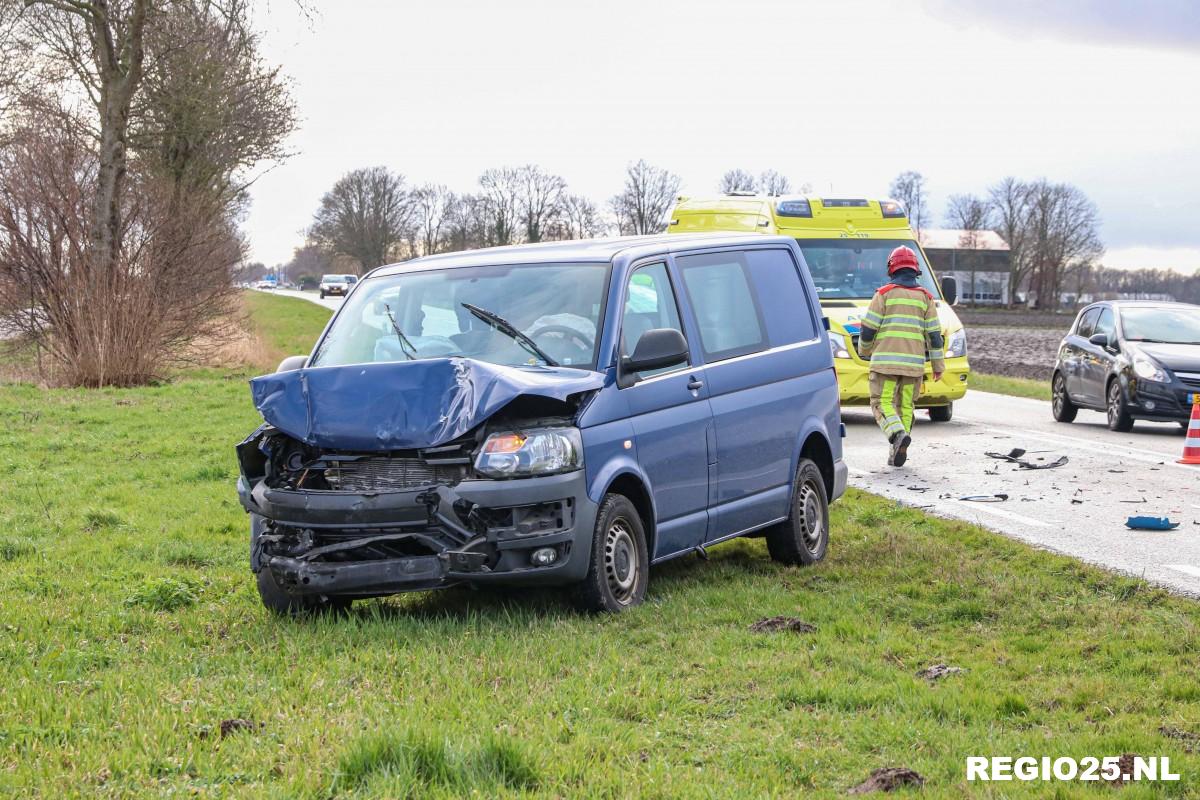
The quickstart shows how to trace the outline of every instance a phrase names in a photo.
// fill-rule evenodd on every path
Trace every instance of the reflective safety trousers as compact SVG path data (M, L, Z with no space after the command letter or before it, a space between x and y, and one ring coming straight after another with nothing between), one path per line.
M888 375L871 371L869 378L872 411L879 426L890 439L892 435L900 431L911 432L915 405L920 395L923 379L919 377Z

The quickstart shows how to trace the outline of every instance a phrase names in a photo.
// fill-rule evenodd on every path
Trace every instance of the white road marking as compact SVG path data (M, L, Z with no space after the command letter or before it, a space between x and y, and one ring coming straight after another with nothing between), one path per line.
M1200 567L1196 567L1191 565L1181 564L1167 564L1166 567L1195 577L1200 577Z

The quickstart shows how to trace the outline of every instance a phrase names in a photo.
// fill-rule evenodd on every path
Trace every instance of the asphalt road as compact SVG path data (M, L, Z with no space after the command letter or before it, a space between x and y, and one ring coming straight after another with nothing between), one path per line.
M282 296L295 297L307 300L334 310L339 308L344 298L340 296L329 296L322 299L317 291L305 291L282 289L276 289L269 292Z
M918 411L908 462L903 468L886 467L887 444L867 408L843 408L846 427L845 453L852 485L940 515L967 520L1026 542L1145 579L1185 594L1200 596L1200 469L1177 464L1184 438L1179 425L1137 422L1131 434L1109 432L1103 414L1083 410L1072 425L1053 422L1048 402L971 391L956 407L950 423L931 423L926 413ZM1016 447L1028 451L1025 460L1048 464L1065 455L1069 463L1056 469L1030 470L986 456L986 452L1008 453ZM1182 525L1170 532L1132 531L1123 524L1131 515L1166 516ZM1006 501L987 503L961 500L964 496L1008 494Z
M966 520L1020 540L1156 583L1177 592L1200 597L1200 469L1174 463L1182 452L1183 437L1178 425L1138 422L1131 434L1109 432L1102 413L1083 411L1072 425L1053 422L1048 402L973 391L955 405L954 420L935 424L919 411L908 462L903 468L886 467L887 444L867 408L842 408L846 426L845 455L852 485L938 515ZM987 452L1009 453L1014 448L1024 449L1032 463L1049 463L1065 455L1068 463L1055 469L1031 470L986 456ZM1171 532L1131 531L1123 523L1131 515L1165 516L1182 524ZM314 292L276 290L277 294L300 297L335 310L343 301L339 296L322 299ZM1008 494L1008 500L989 503L961 500L966 496Z

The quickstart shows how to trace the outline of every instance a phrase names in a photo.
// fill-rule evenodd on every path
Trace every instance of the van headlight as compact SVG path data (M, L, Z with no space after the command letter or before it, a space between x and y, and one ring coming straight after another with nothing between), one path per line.
M1164 382L1168 380L1165 370L1156 362L1144 353L1138 352L1133 355L1132 364L1134 373L1140 378L1150 381L1159 382Z
M493 478L513 478L560 473L580 469L583 464L581 436L577 428L557 427L495 433L488 436L476 459L475 467L480 473Z
M836 359L850 359L851 355L847 347L846 341L846 337L840 334L830 333L828 337L833 357Z
M959 357L964 357L967 353L967 342L965 329L960 329L950 334L945 351L946 358Z

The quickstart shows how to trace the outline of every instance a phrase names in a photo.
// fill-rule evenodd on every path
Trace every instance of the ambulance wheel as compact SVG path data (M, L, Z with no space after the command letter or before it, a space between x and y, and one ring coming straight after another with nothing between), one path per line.
M933 407L929 408L929 414L931 422L950 422L953 416L953 404L951 403L944 406Z
M1054 419L1059 422L1066 423L1072 422L1076 419L1078 408L1070 399L1066 389L1064 376L1060 373L1055 373L1052 382L1052 411Z
M822 560L827 550L829 535L829 512L825 483L818 467L812 460L801 458L799 465L788 519L766 529L765 538L770 557L779 563L809 565Z

